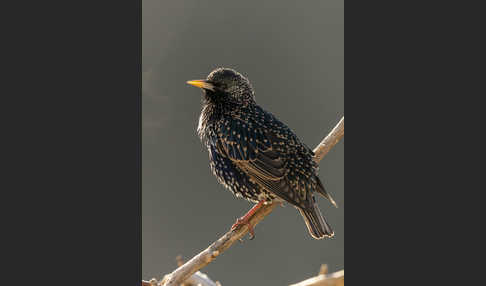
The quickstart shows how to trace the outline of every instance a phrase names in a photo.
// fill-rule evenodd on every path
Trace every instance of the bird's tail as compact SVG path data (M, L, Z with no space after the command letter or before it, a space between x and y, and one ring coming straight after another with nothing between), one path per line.
M305 209L299 208L298 209L304 220L307 226L309 232L313 238L317 239L321 239L327 237L333 237L334 233L333 231L322 215L316 203L315 202Z

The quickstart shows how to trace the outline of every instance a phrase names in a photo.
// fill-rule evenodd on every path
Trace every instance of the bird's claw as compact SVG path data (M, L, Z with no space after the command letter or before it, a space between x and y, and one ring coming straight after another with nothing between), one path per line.
M250 234L250 238L248 239L253 240L255 237L255 235L253 227L249 221L249 220L238 218L234 224L232 225L231 230L233 230L242 225L247 225L249 234ZM243 242L243 240L239 238L240 242Z

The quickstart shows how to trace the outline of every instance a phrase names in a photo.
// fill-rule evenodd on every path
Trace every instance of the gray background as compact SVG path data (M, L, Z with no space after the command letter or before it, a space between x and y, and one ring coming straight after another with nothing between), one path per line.
M287 124L309 147L314 148L344 114L344 14L343 1L175 1L143 0L143 184L142 188L143 224L143 278L160 277L176 268L175 257L180 254L187 259L198 253L227 231L236 218L244 214L251 206L249 202L236 198L219 184L210 172L207 152L195 133L201 102L201 91L185 84L186 80L205 78L212 69L222 66L234 68L249 78L255 88L257 102ZM335 238L317 241L311 238L301 217L295 209L289 206L277 209L256 227L256 240L236 244L202 271L225 285L287 285L315 275L322 263L328 263L331 272L344 268L344 139L320 163L320 177L341 208L335 209L323 198L319 198L319 206L336 232Z

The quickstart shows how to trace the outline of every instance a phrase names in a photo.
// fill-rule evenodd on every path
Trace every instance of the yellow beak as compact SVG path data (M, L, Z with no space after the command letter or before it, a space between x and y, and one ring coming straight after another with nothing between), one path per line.
M187 81L187 84L189 84L200 88L212 90L214 91L214 85L213 85L205 80L190 80L192 81Z

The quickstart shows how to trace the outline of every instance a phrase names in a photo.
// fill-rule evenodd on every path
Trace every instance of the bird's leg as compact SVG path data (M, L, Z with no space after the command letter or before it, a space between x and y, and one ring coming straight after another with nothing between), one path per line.
M245 215L237 219L235 223L232 225L231 230L233 230L242 225L247 225L249 230L250 236L250 240L252 240L255 236L253 226L251 225L249 221L250 219L255 213L258 210L262 207L265 201L266 200L261 200L258 204L254 205Z

